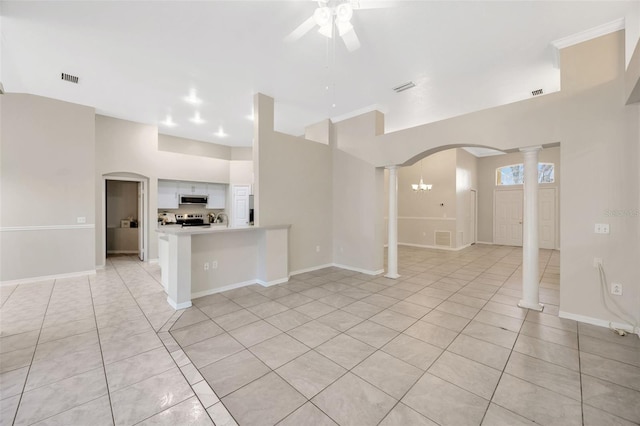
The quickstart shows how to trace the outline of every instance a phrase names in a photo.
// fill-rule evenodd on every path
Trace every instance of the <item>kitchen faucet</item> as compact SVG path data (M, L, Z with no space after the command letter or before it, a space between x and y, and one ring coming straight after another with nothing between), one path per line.
M216 215L215 220L214 222L216 223L220 222L221 223L226 223L226 227L229 227L229 223L227 214L223 212L221 212ZM223 220L221 217L222 215L224 218Z

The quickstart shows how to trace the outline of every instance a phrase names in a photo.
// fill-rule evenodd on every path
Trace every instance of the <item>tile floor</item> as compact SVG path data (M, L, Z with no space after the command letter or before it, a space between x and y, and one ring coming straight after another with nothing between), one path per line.
M242 425L535 425L628 425L640 423L640 339L634 336L618 337L608 330L557 318L559 295L559 252L541 250L541 301L546 304L544 313L528 312L515 307L520 295L521 249L480 244L456 253L401 247L399 281L331 268L298 275L285 284L267 288L255 285L197 299L192 308L175 312L169 307L159 282L159 268L128 257L114 257L96 276L26 284L0 288L0 424L77 425L189 424Z

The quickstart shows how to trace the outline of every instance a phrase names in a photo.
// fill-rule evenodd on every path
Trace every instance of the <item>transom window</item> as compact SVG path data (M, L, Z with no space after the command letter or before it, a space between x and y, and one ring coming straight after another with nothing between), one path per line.
M496 168L496 185L500 186L507 185L522 185L524 182L524 165L522 163ZM554 163L538 163L538 183L554 183Z

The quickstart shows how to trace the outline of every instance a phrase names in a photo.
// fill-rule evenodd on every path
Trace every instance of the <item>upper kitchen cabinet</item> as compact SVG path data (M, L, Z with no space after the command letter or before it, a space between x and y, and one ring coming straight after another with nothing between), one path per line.
M179 194L178 189L179 185L178 181L158 180L158 192L157 205L158 209L177 209L179 206Z
M208 209L226 209L226 189L228 185L222 184L214 184L210 183L206 185L207 187L208 201L206 207Z
M189 182L179 182L179 193L182 195L207 195L207 183Z

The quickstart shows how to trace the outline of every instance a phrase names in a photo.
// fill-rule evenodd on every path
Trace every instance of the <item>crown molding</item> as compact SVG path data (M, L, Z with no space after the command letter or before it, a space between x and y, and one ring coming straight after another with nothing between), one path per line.
M552 46L558 49L562 49L608 34L621 30L625 28L625 18L619 18L619 19L569 36L561 38L551 42Z

